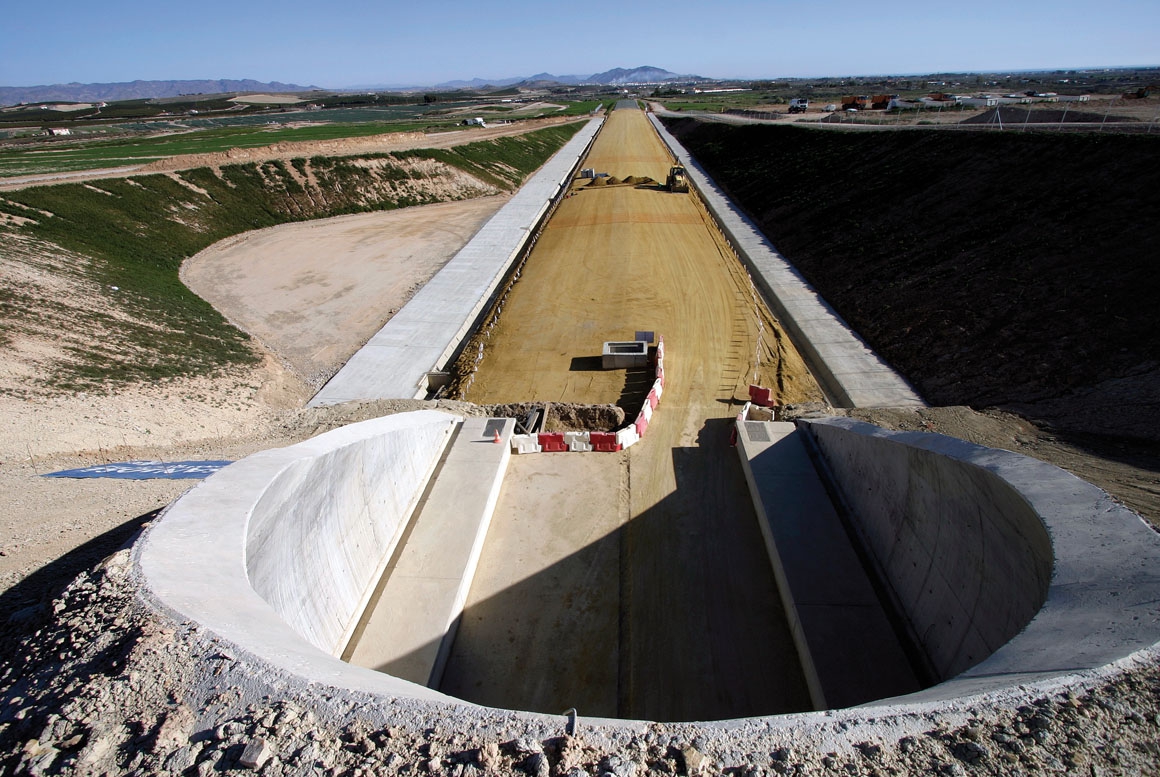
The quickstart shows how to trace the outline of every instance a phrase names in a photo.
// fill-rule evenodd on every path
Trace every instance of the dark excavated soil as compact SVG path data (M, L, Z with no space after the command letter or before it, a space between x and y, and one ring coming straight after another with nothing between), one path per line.
M848 133L779 126L732 126L681 119L666 123L724 189L754 218L776 246L865 339L912 382L930 404L1009 409L1107 458L1128 455L1153 473L1160 470L1160 336L1156 336L1160 295L1160 137L1112 134L969 133L930 131Z

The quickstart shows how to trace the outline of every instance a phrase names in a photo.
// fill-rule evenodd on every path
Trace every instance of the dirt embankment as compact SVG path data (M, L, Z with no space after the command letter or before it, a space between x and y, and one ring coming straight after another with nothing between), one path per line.
M1160 440L1160 339L1155 337L1155 302L1160 296L1160 265L1156 261L1155 225L1160 222L1160 138L1091 133L1071 135L898 132L872 134L824 133L790 127L732 127L677 119L668 125L733 198L752 215L774 243L869 344L908 377L931 404L1002 408L1016 412L1076 443L1116 459L1151 446L1151 471L1160 471L1154 444Z

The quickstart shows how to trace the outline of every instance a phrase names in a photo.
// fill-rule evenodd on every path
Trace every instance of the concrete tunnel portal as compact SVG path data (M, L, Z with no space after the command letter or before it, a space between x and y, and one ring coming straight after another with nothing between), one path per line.
M339 429L290 448L255 455L208 480L172 507L136 553L152 596L297 678L388 696L444 703L451 697L494 708L628 720L713 721L900 700L944 699L1107 662L1157 641L1155 620L1114 625L1112 640L1076 631L1099 613L1118 611L1117 587L1158 587L1148 569L1160 556L1155 536L1096 489L1042 463L933 435L899 435L835 418L784 424L762 408L741 403L750 382L779 387L775 405L821 397L811 371L834 404L918 405L919 399L853 336L837 336L792 271L764 263L744 220L722 210L694 160L687 159L695 193L669 193L659 185L673 158L640 110L615 110L583 158L584 165L636 183L582 189L569 162L561 194L485 342L431 347L475 359L463 397L477 404L528 401L625 405L625 373L585 368L583 357L646 326L665 336L664 393L645 434L621 451L511 456L518 436L513 418L464 418L435 410L401 414ZM373 358L415 362L389 324L366 348ZM244 548L242 568L210 547L177 550L198 534ZM315 401L327 405L361 389L340 373ZM1124 563L1116 543L1131 545L1143 560ZM495 298L496 282L465 297ZM1080 557L1094 541L1102 549L1095 560ZM236 606L221 612L222 590ZM395 327L412 326L404 308ZM1051 605L1066 588L1068 604Z

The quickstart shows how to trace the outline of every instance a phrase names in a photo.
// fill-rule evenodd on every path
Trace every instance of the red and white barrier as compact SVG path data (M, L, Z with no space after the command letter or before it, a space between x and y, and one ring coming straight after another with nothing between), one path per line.
M622 450L639 441L645 433L663 394L665 385L664 364L665 347L663 337L659 337L652 362L655 366L655 379L637 415L629 425L615 432L598 432L582 431L510 436L514 453L565 452L614 452Z

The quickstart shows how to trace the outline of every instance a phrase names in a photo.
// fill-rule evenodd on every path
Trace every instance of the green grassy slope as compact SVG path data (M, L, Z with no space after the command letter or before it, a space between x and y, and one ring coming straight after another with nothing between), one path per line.
M293 221L394 208L447 199L446 186L425 186L425 178L451 179L439 170L463 170L482 182L474 187L460 187L459 197L515 188L581 127L580 123L550 127L520 136L478 142L455 148L340 158L327 157L229 165L217 172L206 167L179 173L180 182L162 174L29 188L0 195L0 212L31 221L0 227L0 241L6 232L19 239L51 244L88 259L82 271L105 287L116 286L120 314L92 324L102 337L45 379L59 389L91 388L109 380L126 381L206 373L255 358L244 335L231 326L208 304L184 287L177 276L182 261L217 241L245 231ZM20 289L0 281L0 340L18 330L23 322L42 313L21 304ZM445 166L416 168L417 160L432 160Z

